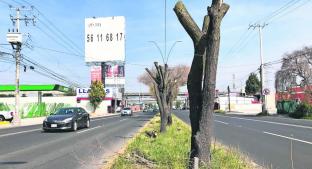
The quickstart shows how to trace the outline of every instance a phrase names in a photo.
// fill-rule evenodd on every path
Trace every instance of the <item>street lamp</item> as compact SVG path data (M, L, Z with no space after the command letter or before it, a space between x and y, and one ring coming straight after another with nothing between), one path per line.
M181 42L183 41L175 41L171 47L168 54L166 62L167 63L169 59L170 55L172 51L172 50L176 44Z
M162 58L164 64L167 64L169 58L171 53L172 53L173 48L177 45L176 44L181 42L183 41L175 41L172 45L167 56L166 52L164 55L163 53L159 46L157 42L153 41L149 41L147 42L153 43L158 50Z

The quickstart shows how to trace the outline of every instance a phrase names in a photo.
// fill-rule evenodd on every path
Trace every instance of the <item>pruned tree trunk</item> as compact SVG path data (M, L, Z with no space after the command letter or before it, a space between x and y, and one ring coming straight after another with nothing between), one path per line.
M166 63L164 67L163 67L157 64L159 63L155 62L154 63L156 70L156 75L154 75L147 67L146 70L150 77L153 81L155 92L156 99L159 107L161 121L160 130L161 133L166 131L167 121L168 117L168 113L169 109L167 101L168 87L168 67Z
M175 5L174 10L180 22L193 41L194 47L194 56L190 72L188 77L187 88L188 86L190 105L190 118L192 131L191 142L190 161L195 157L199 158L201 164L209 167L210 163L210 148L212 131L213 113L215 94L215 88L217 67L220 42L220 29L221 21L229 8L229 5L225 4L222 0L212 0L212 7L208 7L208 15L205 16L203 26L201 31L186 9L182 1L178 1Z
M172 116L172 104L173 100L172 102L171 98L168 104L169 109L167 117L167 124L168 126L172 125L173 121Z

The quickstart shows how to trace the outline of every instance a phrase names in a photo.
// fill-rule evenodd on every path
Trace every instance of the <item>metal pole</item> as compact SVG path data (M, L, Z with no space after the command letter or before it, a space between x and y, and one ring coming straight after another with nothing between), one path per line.
M165 0L165 29L164 27L165 31L165 47L164 56L167 57L167 17L166 14L167 16L166 11L167 6L166 3L168 1ZM164 64L166 64L165 62Z
M114 83L116 84L114 86L115 90L114 88L115 94L115 98L114 107L114 111L116 114L117 102L117 91L118 93L117 88L117 75L115 75L114 69L113 71Z
M227 89L228 93L228 102L229 112L231 112L231 107L230 94L230 87L228 85Z
M264 85L264 67L263 63L264 63L263 59L262 44L262 28L265 26L261 26L259 25L258 27L259 31L260 47L260 57L261 61L260 70L260 77L261 81L260 79L261 85L261 93L262 109L262 113L266 113L266 104L265 100L266 100L264 93L263 95Z

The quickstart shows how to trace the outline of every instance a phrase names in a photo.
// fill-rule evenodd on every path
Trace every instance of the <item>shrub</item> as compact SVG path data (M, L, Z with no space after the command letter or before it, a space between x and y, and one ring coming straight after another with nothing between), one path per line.
M310 104L304 103L300 103L296 108L296 110L292 113L289 114L290 117L296 118L300 118L307 117L311 115L312 115L312 106L308 105Z

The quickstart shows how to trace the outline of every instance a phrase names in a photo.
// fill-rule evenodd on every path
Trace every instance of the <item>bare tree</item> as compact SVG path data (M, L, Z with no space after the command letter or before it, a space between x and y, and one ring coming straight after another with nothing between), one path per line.
M282 62L281 70L278 71L275 76L275 86L277 91L285 91L286 89L291 87L300 85L304 88L306 93L311 93L310 89L308 86L312 84L312 47L305 47L300 50L293 51L292 53L284 54Z
M306 47L302 48L304 49L298 50L297 50L289 54L284 54L282 62L281 70L279 70L276 74L276 82L277 88L282 86L287 87L289 87L289 85L301 85L303 86L308 85L312 83L312 48ZM298 77L302 81L298 84L293 84L296 83L293 77Z
M163 66L157 64L159 63L155 62L154 62L156 73L151 72L147 67L146 70L148 74L151 79L153 84L153 88L155 89L155 94L158 106L159 106L160 116L161 120L160 131L161 133L166 131L167 120L169 108L167 103L168 91L169 87L168 86L168 65L166 64Z
M167 116L168 120L167 121L167 125L171 125L172 123L172 115L171 117L173 102L177 96L179 91L179 87L184 86L186 83L187 79L187 75L189 71L189 67L185 65L178 65L167 69L169 70L168 71L168 76L167 81L168 85L167 102L166 100L169 110L168 108ZM148 73L147 72L143 74L138 78L139 82L140 82L148 86L149 86L151 92L157 99L155 91L155 86L152 79ZM150 72L154 76L156 76L156 69L151 69Z
M191 160L195 157L199 158L201 164L209 166L211 158L210 153L210 149L212 133L213 113L215 94L215 88L217 67L220 43L220 31L221 21L229 9L229 5L223 3L223 0L212 0L212 4L208 9L208 14L204 17L203 26L201 30L200 29L190 15L184 5L182 1L178 1L175 6L174 10L180 22L193 41L194 49L194 55L192 64L187 83L189 93L190 105L190 116L192 132L191 141L191 151L190 156Z

